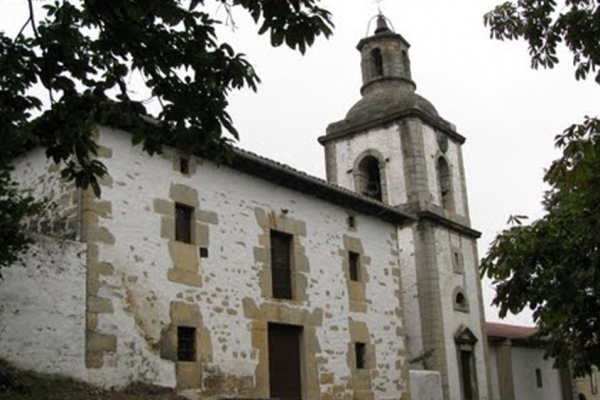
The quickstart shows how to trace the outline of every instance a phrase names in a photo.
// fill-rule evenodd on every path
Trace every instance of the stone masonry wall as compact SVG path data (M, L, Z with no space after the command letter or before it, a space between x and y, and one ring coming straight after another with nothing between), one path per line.
M303 389L307 399L352 398L362 399L383 398L407 399L409 394L398 256L398 241L395 226L367 216L355 215L357 228L347 227L348 210L224 167L192 158L189 174L179 172L179 156L170 152L151 158L138 147L131 148L129 135L101 127L98 137L110 175L103 183L103 199L85 198L84 224L89 246L88 268L86 364L88 380L109 386L140 380L195 390L204 397L265 397L269 396L266 327L271 322L304 326L303 341ZM271 229L293 234L293 289L296 294L291 302L270 298L270 251L268 235ZM174 241L174 209L176 203L194 207L194 233L191 245ZM197 327L197 362L176 362L176 326ZM364 286L348 285L347 251L359 252L364 263ZM353 340L367 343L367 369L356 371L351 348Z

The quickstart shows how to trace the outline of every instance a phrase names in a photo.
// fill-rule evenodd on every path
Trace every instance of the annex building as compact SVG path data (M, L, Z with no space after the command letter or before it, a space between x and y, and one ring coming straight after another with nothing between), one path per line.
M171 387L202 398L309 400L489 399L491 394L476 245L479 233L471 229L461 147L466 140L418 93L411 77L408 42L379 16L375 32L359 42L363 83L360 99L341 121L331 123L319 141L325 147L326 182L261 156L238 150L231 166L216 166L209 161L168 151L152 158L132 143L128 133L100 125L94 132L100 150L98 156L110 173L103 180L101 199L60 180L59 167L48 161L42 149L34 150L15 162L14 178L37 196L50 198L55 205L40 221L31 221L38 238L21 265L6 269L0 287L0 356L20 366L64 374L109 387L139 381Z

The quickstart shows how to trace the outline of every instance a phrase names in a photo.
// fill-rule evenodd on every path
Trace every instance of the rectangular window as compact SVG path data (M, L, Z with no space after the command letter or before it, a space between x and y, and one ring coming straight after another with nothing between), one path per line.
M180 157L179 164L180 173L188 175L190 172L190 162L189 158L184 157Z
M452 255L452 259L453 271L456 273L461 273L463 272L462 259L460 254L458 250L453 250Z
M177 330L178 339L177 348L177 357L178 361L196 361L196 328L190 327L179 326Z
M277 231L271 230L270 234L271 254L272 292L274 298L285 299L292 299L291 256L292 252L293 236L289 234Z
M175 205L175 240L180 242L187 243L192 243L192 232L194 208L189 206L177 203Z
M349 272L350 280L355 281L359 281L359 276L360 258L360 254L355 252L350 251L348 254Z
M348 216L347 222L348 228L352 229L356 229L356 218L353 216Z
M365 369L366 367L366 344L364 343L359 342L355 342L355 353L356 369Z
M542 388L543 386L542 376L541 369L537 368L535 371L536 379L536 384L537 388Z

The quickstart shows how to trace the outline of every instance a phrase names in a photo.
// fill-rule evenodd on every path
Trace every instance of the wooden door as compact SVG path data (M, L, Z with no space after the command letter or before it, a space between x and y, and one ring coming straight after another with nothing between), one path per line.
M470 351L462 350L460 352L461 362L462 378L463 396L464 400L473 400L473 387L472 382L473 378L472 373L472 354Z
M285 400L302 400L301 379L300 342L302 328L297 326L277 324L268 324L269 367L270 397Z

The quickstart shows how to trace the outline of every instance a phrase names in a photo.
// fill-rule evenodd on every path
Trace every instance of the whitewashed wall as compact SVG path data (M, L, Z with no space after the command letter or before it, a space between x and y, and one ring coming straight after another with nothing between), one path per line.
M335 144L335 148L337 171L337 182L339 186L355 191L355 187L354 176L352 172L347 172L354 168L354 164L364 151L372 149L376 150L381 153L384 160L388 160L384 166L386 173L386 183L387 203L393 205L403 204L407 202L406 191L406 185L404 173L404 163L401 145L399 128L397 124L393 124L386 128L375 128L356 135L350 140L339 141Z
M439 278L439 286L445 335L451 400L459 400L461 397L460 393L461 383L459 375L459 367L454 336L462 326L467 326L476 336L478 341L474 348L474 353L476 368L478 388L480 399L486 399L488 390L486 358L484 348L487 344L481 325L483 320L479 303L478 290L479 281L477 263L475 256L475 245L474 240L462 237L445 229L437 228L435 234ZM469 312L463 312L454 309L454 301L453 294L456 287L463 288L469 304ZM453 271L452 256L452 246L460 248L463 264L463 272L459 274Z
M488 343L488 353L490 369L490 376L492 391L492 400L500 400L500 391L498 371L497 358L497 354L496 347L489 342Z
M18 366L40 372L57 373L83 378L85 373L84 361L85 319L85 258L86 247L83 243L40 236L35 236L36 242L23 257L23 261L2 270L4 279L0 281L0 357L4 358Z
M404 318L407 336L407 346L411 358L415 358L423 355L423 340L422 325L420 315L419 293L417 279L417 270L415 256L414 233L413 228L398 229L398 236L400 255L401 274L404 308ZM421 369L423 365L410 365L411 369Z
M397 398L401 396L395 385L400 378L397 352L404 350L404 343L395 336L396 328L403 328L395 313L398 303L394 296L400 285L399 278L390 273L391 266L397 265L395 226L369 217L357 215L358 232L347 234L361 239L366 255L371 258L366 296L369 301L367 314L350 313L346 281L341 271L342 259L338 252L343 246L343 235L346 231L347 210L225 167L204 162L191 177L173 171L171 160L161 156L150 158L139 147L131 148L127 134L101 128L99 142L113 151L112 158L104 160L113 181L112 188L103 188L103 199L112 202L112 215L99 221L115 238L115 245L100 244L98 261L111 263L116 271L98 295L112 301L114 313L99 315L99 332L117 335L117 352L106 358L104 369L90 372L90 379L103 384L124 384L132 380L143 379L170 386L175 386L174 363L159 359L154 346L160 339L160 331L169 321L169 302L180 297L191 299L199 306L212 341L213 361L204 368L217 367L224 373L243 376L254 375L258 356L253 352L248 320L243 316L242 299L250 298L258 305L263 304L259 284L260 265L254 262L254 249L262 232L254 213L255 207L278 213L284 208L289 210L289 217L306 222L307 236L300 239L309 259L308 301L299 306L308 310L322 309L324 313L322 328L316 330L321 350L328 360L318 367L335 373L335 384L345 383L350 377L347 358L349 340L348 318L366 322L375 347L379 373L371 379L381 398ZM203 285L199 289L167 281L167 271L172 265L166 242L160 235L160 215L153 211L153 199L169 199L170 186L176 182L198 189L201 210L217 212L219 225L209 225L210 257L202 260Z
M561 382L559 370L553 368L553 360L549 359L545 360L543 356L544 352L542 349L529 348L512 346L512 358L513 380L515 392L515 400L558 400L562 399L562 395ZM536 382L536 375L535 371L538 367L541 371L542 377L542 387L538 388Z
M0 281L0 356L19 366L42 372L62 373L82 378L84 372L83 363L85 324L85 279L86 247L84 243L68 240L65 236L75 237L77 232L77 200L75 186L65 184L60 180L59 167L48 160L43 149L38 148L15 160L11 177L24 190L36 198L45 200L44 212L28 223L35 242L16 264L2 270L4 279ZM46 235L33 234L37 231Z

